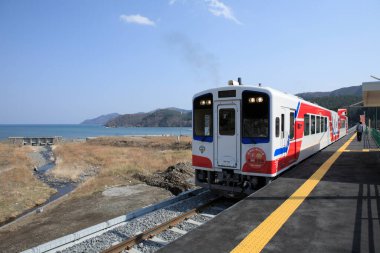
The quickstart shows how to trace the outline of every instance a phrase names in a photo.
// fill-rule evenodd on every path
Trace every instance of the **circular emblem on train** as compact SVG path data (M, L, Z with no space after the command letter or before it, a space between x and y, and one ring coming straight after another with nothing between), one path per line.
M256 147L248 150L246 154L246 160L248 165L253 168L258 168L262 167L265 163L266 161L266 157L265 152L261 149Z
M205 146L201 145L199 148L200 151L203 155L203 153L206 149Z

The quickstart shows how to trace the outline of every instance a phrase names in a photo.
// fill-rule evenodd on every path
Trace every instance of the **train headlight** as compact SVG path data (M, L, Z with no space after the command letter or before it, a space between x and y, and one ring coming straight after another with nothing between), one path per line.
M207 100L206 103L207 105L211 105L212 101L211 100Z
M257 97L256 101L259 103L262 103L264 101L263 97Z
M205 100L201 100L200 103L200 105L205 105L206 103L206 101Z
M251 103L255 103L256 101L257 100L253 97L252 97L248 99L248 102Z

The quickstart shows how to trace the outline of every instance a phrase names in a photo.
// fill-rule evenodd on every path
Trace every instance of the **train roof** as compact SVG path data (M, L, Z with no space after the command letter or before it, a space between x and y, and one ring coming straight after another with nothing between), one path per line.
M264 86L244 85L229 85L221 87L205 90L197 93L193 96L193 100L194 98L203 94L210 93L217 91L225 90L229 90L233 89L243 91L241 90L262 91L266 92L274 96L281 97L289 99L293 99L298 101L302 101L309 104L325 109L332 111L332 110L323 107L315 103L305 100L302 98L289 93L284 92L270 87Z

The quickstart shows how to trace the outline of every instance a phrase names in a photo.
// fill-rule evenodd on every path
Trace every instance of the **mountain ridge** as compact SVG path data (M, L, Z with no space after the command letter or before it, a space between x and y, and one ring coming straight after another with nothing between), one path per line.
M296 94L296 96L298 96L304 98L306 101L306 99L311 97L312 98L322 97L331 96L362 96L362 86L360 85L358 86L352 86L340 88L332 91L324 92L305 92Z
M86 120L81 124L89 124L86 122L93 122L98 119L96 122L102 122L102 125L109 127L191 127L192 110L189 110L173 107L161 108L153 110L149 112L141 112L121 115L116 113L103 115L90 120ZM362 85L357 86L344 87L328 92L306 92L295 94L298 96L306 100L335 111L339 108L344 108L350 105L358 102L362 100ZM107 116L111 116L108 120L104 120Z
M349 106L362 100L362 85L358 86L352 86L340 88L329 92L309 92L299 93L295 95L298 96L306 100L317 104L321 106L335 111L340 108L345 108Z
M143 113L127 114L121 115L115 118L110 120L104 124L107 127L191 127L192 111L173 107L169 107L171 108L157 109L151 112Z
M103 125L107 123L108 121L113 119L121 115L117 113L109 113L111 114L107 114L101 115L97 117L91 119L87 119L80 123L80 124L84 124L89 125L87 124L98 125Z

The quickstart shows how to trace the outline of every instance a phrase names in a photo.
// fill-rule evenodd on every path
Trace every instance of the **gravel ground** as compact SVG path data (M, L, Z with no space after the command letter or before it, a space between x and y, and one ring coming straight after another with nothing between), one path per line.
M146 253L154 252L161 248L162 246L162 245L152 241L146 241L146 240L133 247L141 252Z
M169 242L173 241L177 239L183 235L180 234L170 230L167 230L162 233L156 236L159 238Z
M170 206L145 215L132 220L127 223L96 237L86 240L78 244L64 250L60 253L79 252L98 252L110 247L113 243L125 240L125 239L169 220L177 216L206 202L215 197L212 193L205 193L182 201ZM157 244L150 241L147 243L141 243L136 246L139 251L146 252L151 252L157 250ZM187 223L181 226L185 229L189 229L194 225ZM168 232L166 236L170 236L170 232Z
M182 230L187 231L187 232L192 230L197 227L198 227L197 225L184 221L180 223L176 226L176 227Z
M204 223L212 219L209 217L208 217L201 215L198 214L190 218L193 220L201 223Z
M135 249L145 253L148 252L154 252L163 246L157 243L150 241L145 240L133 247ZM183 235L170 230L167 230L162 233L156 236L168 242L172 242ZM221 212L220 208L226 209L234 203L226 200L226 202L219 203L215 206L219 209L213 209L212 208L204 212L210 214L212 209L213 215ZM198 227L199 226L188 222L184 220L175 227L181 230L188 232ZM197 214L189 218L195 221L202 223L202 224L212 219L212 218L200 215L201 214Z

